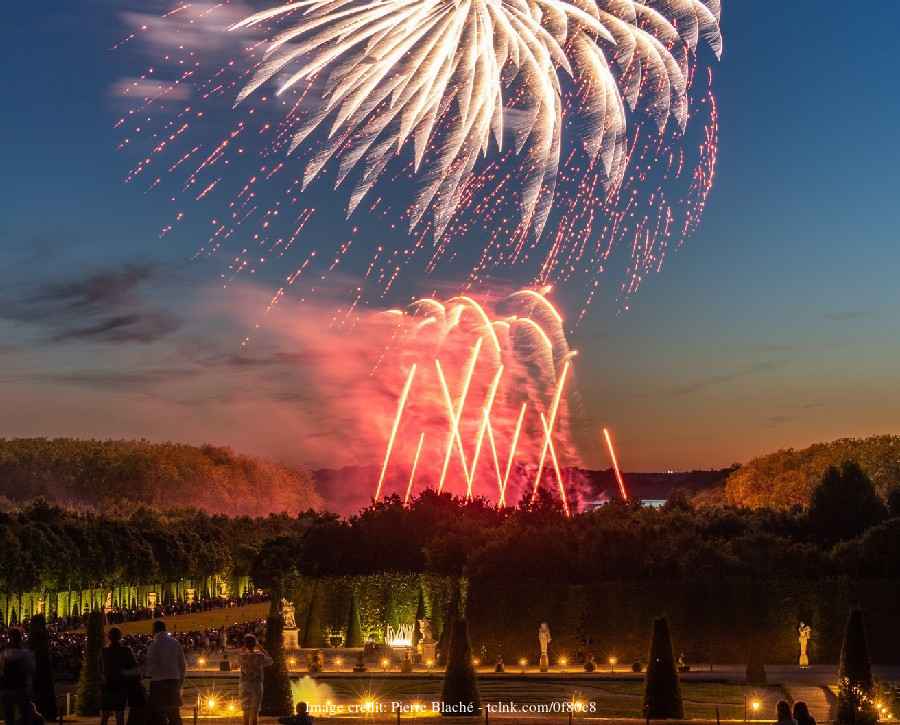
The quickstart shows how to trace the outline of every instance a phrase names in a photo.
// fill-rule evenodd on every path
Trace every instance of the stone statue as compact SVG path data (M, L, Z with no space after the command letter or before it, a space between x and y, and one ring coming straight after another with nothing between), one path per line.
M809 659L807 653L807 647L811 634L811 630L810 626L801 621L798 632L799 636L800 650L799 667L804 668L809 667Z
M291 602L282 597L281 602L281 611L284 621L284 629L297 629L297 625L295 619L295 608Z
M539 633L539 638L541 649L541 657L546 659L548 650L548 645L551 640L550 630L547 623L543 622L540 626Z
M422 642L425 643L430 643L434 642L431 623L427 617L419 620L419 624L421 632Z

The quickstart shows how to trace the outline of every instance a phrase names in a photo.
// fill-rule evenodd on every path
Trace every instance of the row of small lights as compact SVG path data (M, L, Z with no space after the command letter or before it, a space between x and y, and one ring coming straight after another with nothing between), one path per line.
M342 658L335 658L332 662L334 669L337 670L344 664ZM381 664L385 671L391 667L391 660L387 658L382 658ZM565 668L568 664L568 659L564 657L560 657L557 661L558 666ZM619 662L616 657L610 657L608 663L611 669ZM296 668L297 662L296 658L292 657L288 659L288 663L291 668ZM482 665L480 658L472 658L472 665L477 667ZM528 664L527 658L520 658L519 665L524 669ZM425 661L426 666L429 670L434 666L434 662L431 658ZM197 663L201 666L205 666L206 662L205 658L199 658Z

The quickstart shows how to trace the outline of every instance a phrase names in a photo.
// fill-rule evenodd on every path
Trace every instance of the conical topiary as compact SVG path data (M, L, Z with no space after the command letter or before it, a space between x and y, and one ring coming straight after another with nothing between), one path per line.
M438 664L441 666L447 666L450 647L450 636L452 631L453 623L460 618L459 605L459 591L455 581L452 586L451 598L449 603L439 641L439 649Z
M314 588L310 603L304 632L303 647L308 648L319 648L322 644L322 627L317 594Z
M472 656L467 623L465 619L456 619L452 624L449 639L449 653L444 678L441 700L442 709L440 714L450 716L480 716L481 705L476 672L472 663Z
M667 617L663 616L654 620L644 689L642 717L649 719L683 719L683 704Z
M430 623L431 623L433 636L439 641L443 631L443 619L441 607L439 602L433 598L432 603Z
M44 614L36 614L32 619L28 642L28 646L35 655L36 667L33 679L34 699L35 706L48 722L56 721L58 715L52 670L50 665L49 638Z
M104 643L104 635L102 615L99 610L92 610L87 618L86 635L82 659L82 666L77 691L75 711L78 716L87 717L97 716L100 712L99 692L101 679L99 663L100 653Z
M877 721L877 712L873 697L874 687L870 659L862 613L857 606L850 610L845 629L840 659L837 704L837 722L848 725L868 725Z
M396 633L399 629L400 623L396 602L393 591L389 591L388 595L386 611L386 626Z
M417 607L416 611L412 642L413 647L417 646L422 638L422 632L420 622L421 619L425 618L425 611L424 596L422 588L419 586Z
M350 606L345 647L354 648L363 646L363 637L359 612L357 603L355 593L351 593Z
M293 698L284 648L284 620L282 614L271 615L267 618L264 645L265 650L273 660L273 665L266 669L263 695L260 711L261 715L279 717L293 714Z

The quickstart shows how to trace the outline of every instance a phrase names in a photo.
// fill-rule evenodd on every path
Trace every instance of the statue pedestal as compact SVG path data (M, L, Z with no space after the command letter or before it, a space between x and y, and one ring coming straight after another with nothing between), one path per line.
M539 666L540 672L544 673L549 671L549 663L547 655L541 655L540 660Z
M804 668L809 666L809 660L808 656L804 653L800 655L799 666Z
M422 654L422 662L426 663L430 660L434 666L437 662L436 650L437 644L436 642L421 642Z
M285 628L283 631L283 642L285 650L295 649L299 649L298 632L298 628Z

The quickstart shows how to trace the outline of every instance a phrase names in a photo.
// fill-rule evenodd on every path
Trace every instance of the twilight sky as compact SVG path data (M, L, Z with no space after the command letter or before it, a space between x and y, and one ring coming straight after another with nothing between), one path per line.
M576 369L585 417L579 436L587 465L609 466L599 435L602 425L612 429L625 471L721 467L769 450L841 437L900 432L900 283L900 225L896 211L900 189L900 142L894 123L900 107L894 29L900 18L900 3L882 0L860 6L828 0L723 0L724 54L713 70L719 110L719 155L715 182L700 229L641 288L621 314L614 293L601 293L569 340L580 351ZM210 234L199 220L162 239L158 233L173 217L167 196L122 181L137 158L113 127L124 111L114 92L123 78L138 75L150 56L109 49L127 35L128 12L164 7L154 1L90 0L77 4L7 0L0 9L0 53L3 75L0 247L0 436L65 436L209 442L312 466L359 462L360 452L339 435L354 409L334 402L350 384L340 376L324 385L319 369L343 364L341 356L324 356L304 321L330 314L328 293L305 305L283 304L263 320L266 305L288 268L274 265L222 287L229 259L192 257ZM622 280L611 273L600 276L601 289L614 291ZM569 319L580 310L561 301ZM346 197L321 199L326 209ZM355 244L371 243L364 229Z

